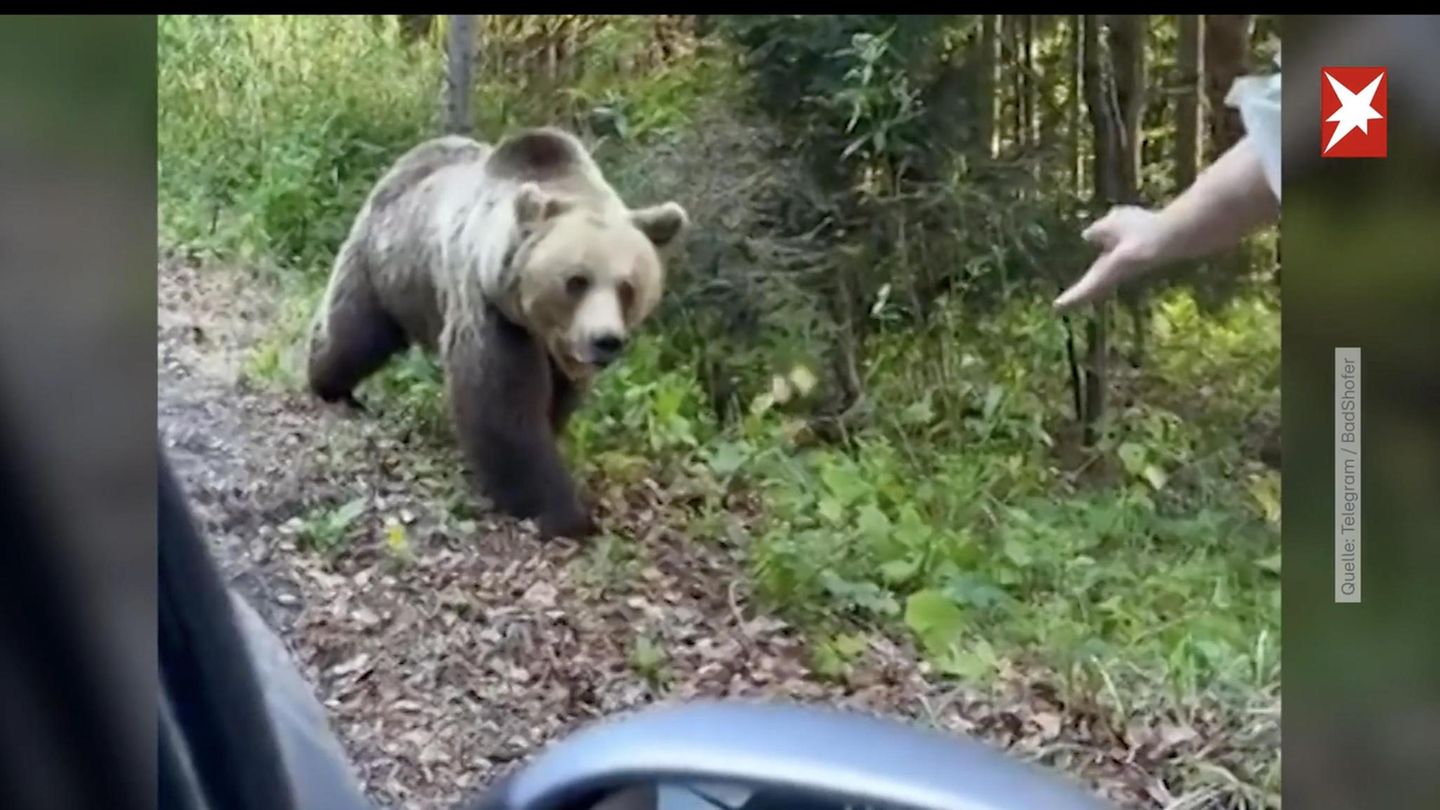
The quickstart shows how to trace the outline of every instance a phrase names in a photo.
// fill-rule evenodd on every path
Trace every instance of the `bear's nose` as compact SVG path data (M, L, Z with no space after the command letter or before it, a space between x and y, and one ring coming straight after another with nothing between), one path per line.
M592 339L592 352L595 362L600 365L607 365L615 360L625 346L625 341L622 336L612 333L607 333Z

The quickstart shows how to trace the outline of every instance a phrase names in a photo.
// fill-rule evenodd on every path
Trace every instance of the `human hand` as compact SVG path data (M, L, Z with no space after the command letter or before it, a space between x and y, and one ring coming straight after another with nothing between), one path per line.
M1159 212L1135 206L1114 206L1106 215L1089 226L1082 234L1082 238L1101 247L1102 253L1080 279L1054 301L1055 308L1062 311L1100 300L1121 284L1152 269L1166 259L1165 239L1166 227Z

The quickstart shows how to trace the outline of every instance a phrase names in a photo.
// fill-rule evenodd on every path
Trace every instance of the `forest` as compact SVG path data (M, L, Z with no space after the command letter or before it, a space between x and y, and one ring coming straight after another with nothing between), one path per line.
M206 499L210 524L234 552L229 569L277 597L286 633L376 790L412 806L443 806L476 768L488 780L514 758L510 735L534 744L601 710L696 695L749 694L850 702L968 733L1077 776L1124 807L1280 807L1280 244L1275 228L1213 258L1169 268L1102 304L1059 315L1051 303L1097 256L1080 232L1114 204L1164 205L1245 132L1226 95L1236 77L1278 71L1278 20L1268 15L475 16L355 16L162 16L159 26L162 428L209 436L229 450L190 450L180 469ZM490 140L538 124L579 134L625 199L682 201L693 220L658 313L623 361L607 371L565 435L566 456L598 495L605 535L576 549L543 545L474 506L461 478L438 365L417 350L365 385L374 414L347 418L324 412L303 393L303 338L336 252L378 174L418 141L451 130ZM496 670L480 648L511 643L499 616L528 627L513 658ZM455 670L509 680L493 690L457 686ZM434 721L442 711L490 724L471 734ZM459 88L452 41L471 45ZM564 652L538 649L560 633Z

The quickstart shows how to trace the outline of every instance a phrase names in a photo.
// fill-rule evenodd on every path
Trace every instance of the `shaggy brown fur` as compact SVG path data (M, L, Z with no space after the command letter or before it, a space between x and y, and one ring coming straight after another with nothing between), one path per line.
M555 129L525 130L495 147L453 135L425 142L401 157L371 192L339 254L312 329L308 370L310 388L320 399L360 406L353 389L411 344L441 355L452 414L467 462L496 508L520 518L534 518L544 536L585 537L596 528L561 459L556 441L594 374L657 304L663 284L663 267L654 251L669 244L689 222L675 202L632 211L621 202L577 140Z

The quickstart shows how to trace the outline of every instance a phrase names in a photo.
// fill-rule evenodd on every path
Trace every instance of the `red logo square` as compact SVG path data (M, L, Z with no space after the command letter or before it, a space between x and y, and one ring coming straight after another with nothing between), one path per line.
M1331 158L1384 158L1387 154L1387 112L1388 70L1384 67L1322 67L1321 76L1321 156Z

